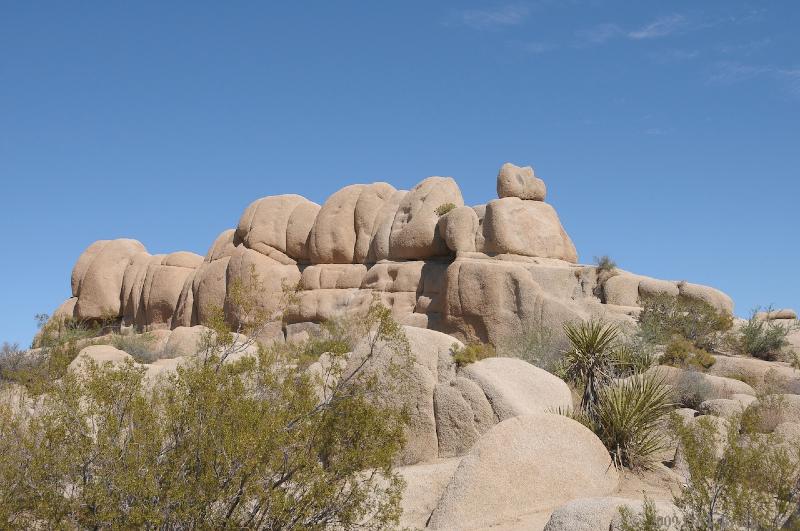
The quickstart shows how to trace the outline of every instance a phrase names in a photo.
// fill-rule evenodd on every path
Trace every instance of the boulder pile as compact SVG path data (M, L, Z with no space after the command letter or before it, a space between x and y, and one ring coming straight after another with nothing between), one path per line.
M577 252L553 207L545 202L546 186L531 168L506 163L497 176L497 198L481 205L465 206L458 184L450 177L428 177L408 192L384 183L350 185L333 194L320 206L298 195L267 196L247 206L235 229L223 230L204 257L186 251L153 256L135 239L100 240L89 246L79 258L72 273L72 295L55 313L84 320L118 318L122 326L142 332L207 324L215 308L224 308L229 321L236 322L235 310L226 304L229 287L256 272L265 286L261 304L266 312L278 310L284 286L298 286L298 304L260 340L284 340L293 326L316 323L343 312L363 310L375 297L389 308L402 324L448 333L464 341L478 340L495 344L526 326L541 326L560 333L563 322L594 317L623 322L633 320L642 294L665 293L701 299L731 311L732 299L716 289L683 282L663 281L619 271L609 278L599 275L596 267L577 264Z

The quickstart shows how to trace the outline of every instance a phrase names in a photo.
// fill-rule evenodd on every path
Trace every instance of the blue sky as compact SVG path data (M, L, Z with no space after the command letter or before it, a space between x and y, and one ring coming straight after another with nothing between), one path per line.
M0 228L2 232L0 339L28 344L35 330L34 313L51 311L69 295L69 271L82 250L95 239L137 237L152 253L187 249L204 255L217 233L236 224L245 205L266 194L300 193L319 203L344 184L384 180L404 189L431 175L455 176L469 205L495 198L495 176L503 161L532 165L548 185L550 197L584 262L607 253L626 269L657 277L711 284L732 295L742 316L757 305L800 307L798 215L800 180L800 6L796 1L486 2L0 2Z

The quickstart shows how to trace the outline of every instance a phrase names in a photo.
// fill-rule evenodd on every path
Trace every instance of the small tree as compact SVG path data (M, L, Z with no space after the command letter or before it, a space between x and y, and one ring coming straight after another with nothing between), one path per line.
M692 530L713 530L734 528L753 529L780 529L797 509L800 498L800 454L796 445L791 445L774 434L758 434L753 429L759 422L753 409L728 419L728 428L722 435L713 423L706 418L700 418L691 423L685 423L676 416L672 422L688 472L688 484L674 500L684 516L684 528Z
M403 444L406 411L391 398L402 394L406 366L399 362L389 367L395 378L379 380L372 366L387 357L401 361L408 358L408 342L387 308L375 305L357 320L357 329L346 331L347 325L330 325L331 335L302 345L278 344L258 348L236 330L255 331L272 317L250 305L254 293L244 288L239 299L253 311L241 310L236 328L222 320L215 322L199 353L162 379L145 379L145 369L131 362L116 366L88 361L55 381L33 411L0 403L0 528L164 528L346 529L350 528L383 529L397 524L403 481L391 466ZM345 356L357 346L357 358Z
M752 311L749 319L734 335L734 347L739 353L766 360L775 360L789 344L787 337L797 325L793 326L776 323L758 316L758 309Z
M640 330L646 340L661 344L665 344L675 336L682 337L701 349L712 350L718 345L722 338L724 333L731 329L733 322L732 316L726 312L716 309L707 302L682 296L675 297L668 294L661 294L652 296L643 297L641 301L642 309L639 316Z

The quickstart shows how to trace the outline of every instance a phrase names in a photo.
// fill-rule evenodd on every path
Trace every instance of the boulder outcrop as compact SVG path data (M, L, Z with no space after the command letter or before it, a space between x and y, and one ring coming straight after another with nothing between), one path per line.
M375 299L388 306L401 323L448 333L464 341L478 340L496 343L528 327L544 327L559 335L564 322L598 316L616 322L632 321L642 296L661 293L697 298L731 312L734 305L728 296L712 288L682 282L662 281L621 271L609 278L597 274L595 267L577 264L577 253L554 208L545 202L546 186L531 169L507 163L500 169L496 184L498 198L477 206L466 206L456 181L449 177L428 177L407 192L382 182L350 185L331 195L321 206L296 194L261 197L246 208L235 227L221 233L203 258L184 252L152 256L136 239L102 240L91 244L78 259L72 274L72 297L58 308L57 316L91 319L118 318L123 326L141 331L207 324L219 308L230 323L239 321L234 306L228 303L231 285L246 283L254 271L263 285L262 310L278 313L284 288L296 288L298 304L270 329L268 340L283 340L291 324L318 323L338 313L361 311ZM448 403L450 391L441 390L441 405ZM783 310L769 317L781 318L790 313Z

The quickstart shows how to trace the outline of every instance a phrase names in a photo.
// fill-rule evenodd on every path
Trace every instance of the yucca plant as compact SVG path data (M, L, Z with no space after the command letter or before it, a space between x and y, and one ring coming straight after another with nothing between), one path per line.
M594 413L594 431L608 449L617 467L639 468L648 466L655 454L665 449L666 439L663 430L664 420L674 406L671 399L670 389L664 382L663 376L655 374L641 374L609 385L601 389Z
M614 325L592 320L579 323L566 323L563 328L571 346L564 356L562 368L564 379L574 385L583 387L580 407L593 419L601 388L613 379L614 353L613 348L619 333L618 328Z

